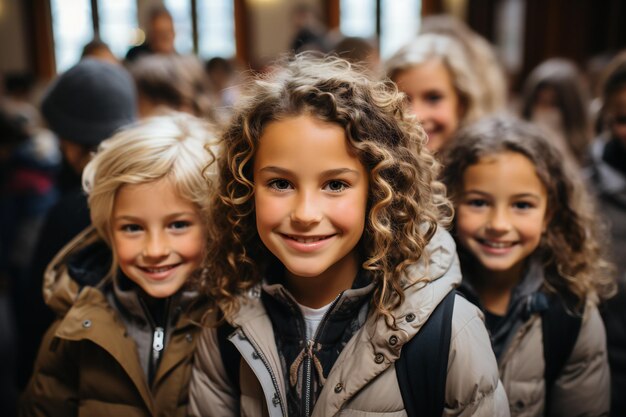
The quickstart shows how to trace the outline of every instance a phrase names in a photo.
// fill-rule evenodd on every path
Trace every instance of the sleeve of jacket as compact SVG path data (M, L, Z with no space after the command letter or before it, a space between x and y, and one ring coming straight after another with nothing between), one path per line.
M54 336L60 321L56 320L50 327L44 336L39 349L35 363L33 373L25 390L20 400L19 413L21 417L40 416L55 417L76 416L78 408L78 372L76 358L78 357L75 343L64 341Z
M462 297L457 296L455 302L452 325L452 330L446 387L446 405L444 411L444 416L461 416L508 417L510 414L507 397L499 377L498 367L488 334L484 324L483 316L477 307L470 303Z
M554 384L549 415L554 416L570 416L574 415L587 416L603 416L608 415L610 402L610 373L608 363L606 344L606 335L604 326L596 306L589 302L586 307L579 335L571 355Z
M213 416L218 417L239 416L239 399L231 384L221 359L216 329L206 327L201 333L196 352L190 385L190 398L188 415L195 417L206 417Z

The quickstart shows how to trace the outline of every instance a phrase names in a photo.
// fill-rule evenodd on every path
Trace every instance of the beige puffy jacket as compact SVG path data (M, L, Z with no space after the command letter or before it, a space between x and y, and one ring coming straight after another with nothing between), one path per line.
M603 416L608 415L610 399L610 377L607 358L605 329L595 303L587 302L579 335L572 353L552 389L550 409L545 415L566 417L587 416ZM536 417L544 415L545 397L542 327L540 314L537 314L519 328L500 360L500 375L508 396L512 415L518 417Z
M341 353L330 373L312 412L312 416L406 417L397 379L394 363L398 358L403 344L416 334L444 296L462 280L453 240L447 232L439 230L428 245L429 262L421 262L413 266L408 273L408 278L429 277L430 283L405 286L405 302L394 311L399 329L393 332L382 319L370 314L364 325L354 334ZM232 388L221 358L215 329L206 328L201 335L192 374L189 414L193 416L279 416L286 417L285 383L275 342L272 325L257 292L245 298L238 313L228 321L238 330L230 339L242 355L240 370L240 397ZM446 402L444 416L509 416L509 410L506 395L500 382L496 363L480 310L457 295L454 309L445 398Z

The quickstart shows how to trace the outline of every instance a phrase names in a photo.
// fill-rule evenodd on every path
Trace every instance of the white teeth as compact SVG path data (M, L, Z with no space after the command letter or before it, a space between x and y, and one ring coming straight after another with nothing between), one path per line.
M172 268L171 266L165 266L163 267L153 267L155 268L148 267L144 267L145 270L150 273L159 273L164 272Z
M506 248L513 246L513 243L509 242L496 242L483 240L482 242L486 245L493 248L499 248L497 249Z
M289 237L300 243L306 243L304 244L313 243L324 239L327 237L309 237L305 238L301 237L291 236Z

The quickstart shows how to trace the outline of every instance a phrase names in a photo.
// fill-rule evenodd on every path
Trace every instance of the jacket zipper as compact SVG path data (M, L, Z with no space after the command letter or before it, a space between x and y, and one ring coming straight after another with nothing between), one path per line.
M149 310L145 304L144 300L140 297L138 297L152 331L152 351L149 375L152 375L152 380L156 375L157 367L162 352L164 348L166 333L167 322L169 315L170 300L166 300L164 323L164 327L158 326L151 315Z
M244 337L249 341L257 355L264 365L270 376L275 390L276 390L276 399L277 403L280 407L282 415L286 417L284 406L281 400L280 394L280 388L277 380L272 370L266 357L254 340L248 336L242 328L240 329Z
M337 295L324 315L318 326L314 335L313 339L307 340L307 354L305 357L305 384L304 388L305 408L305 416L310 417L310 402L312 386L312 376L311 378L312 371L313 353L313 349L319 337L320 330L342 295L343 291Z

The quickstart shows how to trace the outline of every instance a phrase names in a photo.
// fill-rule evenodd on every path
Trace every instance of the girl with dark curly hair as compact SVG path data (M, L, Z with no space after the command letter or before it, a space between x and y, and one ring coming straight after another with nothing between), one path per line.
M607 415L609 404L609 370L607 362L606 335L596 304L611 295L614 289L609 263L605 260L598 237L598 225L579 176L566 165L560 152L548 140L545 132L527 122L508 116L491 116L460 130L444 159L443 178L455 207L454 235L458 245L463 277L461 292L483 309L500 370L500 375L508 396L512 416L538 416ZM566 344L565 339L572 342L556 359L550 354L555 344Z

